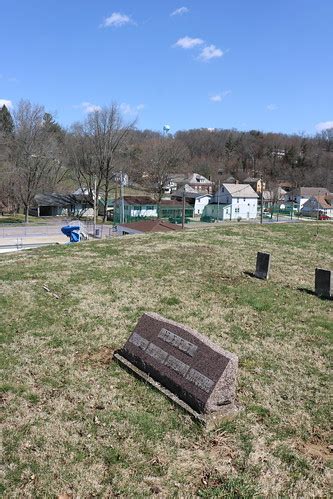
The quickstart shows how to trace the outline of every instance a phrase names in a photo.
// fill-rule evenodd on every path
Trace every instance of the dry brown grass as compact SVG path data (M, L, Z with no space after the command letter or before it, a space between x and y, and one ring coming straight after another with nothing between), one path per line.
M33 251L0 257L1 295L1 314L4 336L3 432L4 454L4 497L56 497L62 494L75 498L106 497L294 497L329 497L332 447L329 442L330 390L330 358L332 342L332 304L297 288L313 289L315 266L332 267L331 224L321 224L318 238L313 224L269 226L230 225L207 230L191 230L171 235L132 236L109 242L96 242ZM154 311L198 329L225 348L236 353L240 359L238 398L244 410L235 420L222 422L213 432L207 432L167 399L123 370L111 360L113 350L123 344L143 311ZM269 250L273 257L271 280L267 282L254 280L243 271L253 271L257 250ZM45 283L51 292L43 290Z

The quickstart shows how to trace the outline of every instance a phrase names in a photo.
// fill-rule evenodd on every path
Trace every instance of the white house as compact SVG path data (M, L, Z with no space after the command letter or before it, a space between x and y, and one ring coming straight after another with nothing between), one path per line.
M309 200L305 202L300 212L304 215L325 215L330 216L328 217L333 218L333 194L323 196L312 196Z
M177 190L177 185L185 179L186 175L184 174L169 174L168 178L163 187L164 193L165 194L172 194L173 192Z
M258 195L249 184L230 184L224 183L216 194L212 198L210 203L205 207L203 215L212 216L220 220L231 219L256 219L257 214Z
M301 188L294 189L288 192L285 197L285 201L288 203L293 203L294 208L298 211L301 211L304 205L311 197L316 196L325 196L330 194L326 188L316 187L299 187Z
M124 216L125 220L135 218L157 218L158 213L157 210L158 208L155 200L147 196L124 196L123 200L124 210ZM117 199L114 204L114 216L116 220L120 219L120 213L122 209L122 199Z
M176 191L171 195L171 199L176 199L181 201L184 195L187 203L193 206L193 215L202 215L205 207L211 201L212 195L204 193L201 194L193 188L187 184L186 184Z
M202 215L205 208L209 203L211 200L212 196L207 194L203 194L205 195L200 195L195 198L194 203L194 215Z

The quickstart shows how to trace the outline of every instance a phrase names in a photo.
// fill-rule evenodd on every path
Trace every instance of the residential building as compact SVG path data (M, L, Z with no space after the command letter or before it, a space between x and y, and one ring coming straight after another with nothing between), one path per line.
M226 183L230 184L235 183L233 184L239 183L239 180L234 177L234 176L227 173L226 174L220 173L219 174L219 179L221 183Z
M231 219L256 219L257 215L258 195L249 184L231 184L223 183L220 189L212 198L210 203L204 209L203 215L211 216L220 220Z
M169 175L167 180L163 187L164 193L168 195L172 194L173 192L177 190L177 186L181 184L187 176L186 174L182 173L175 173Z
M201 216L203 213L205 208L209 203L211 201L212 195L206 194L201 194L203 195L198 195L194 200L194 216Z
M291 190L295 188L295 184L292 182L288 180L284 179L276 181L278 182L279 187L283 188L286 192L290 192Z
M315 216L326 215L333 218L333 194L326 194L328 195L311 196L303 205L301 211L302 215Z
M299 188L295 188L290 191L286 194L285 200L288 205L292 204L295 210L301 211L304 205L311 197L316 196L326 196L331 193L325 188L317 187L301 187Z
M253 189L256 193L260 193L265 190L266 185L264 181L261 178L257 177L248 177L244 179L243 183L245 184L249 184Z
M153 198L145 196L124 196L124 220L129 221L140 218L178 218L182 216L183 205L181 201L175 200L162 200L159 204ZM114 221L118 223L121 219L122 201L121 199L117 199L114 204ZM193 216L193 207L187 203L185 203L185 216L188 218Z
M157 218L158 213L157 210L157 205L156 201L152 198L147 196L124 196L123 200L124 212L124 221L129 220L137 218ZM119 198L114 202L114 220L119 222L121 220L122 200L123 199Z
M171 195L171 199L175 199L179 201L182 201L184 195L187 203L193 207L194 216L201 216L206 205L211 201L212 195L208 194L201 194L187 184L186 184Z
M279 159L283 159L285 157L286 153L287 152L283 149L276 149L271 153L272 157L275 157Z
M177 183L178 187L185 185L186 184L187 184L195 190L200 193L206 193L211 194L213 190L213 182L209 180L205 177L197 173L192 173L186 178L182 181Z
M89 218L93 218L93 202L90 202L88 194L82 192L82 189L79 189L73 193L66 194L62 193L46 193L38 194L34 197L34 201L33 205L29 211L30 214L39 217L73 216Z

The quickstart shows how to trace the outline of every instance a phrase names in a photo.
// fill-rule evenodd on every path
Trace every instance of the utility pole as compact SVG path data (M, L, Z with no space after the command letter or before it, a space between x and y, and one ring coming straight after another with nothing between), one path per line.
M220 184L220 177L218 181L218 186L217 201L218 206L217 207L217 219L219 223L219 214L220 202L219 198Z
M317 200L317 226L316 235L318 238L319 232L319 193L318 191Z
M185 221L185 185L183 188L182 205L182 229L184 229Z
M115 185L115 196L114 200L113 217L113 225L120 222L120 216L119 218L119 222L116 218L116 216L118 205L117 201L118 193L118 183L116 178Z
M223 171L224 170L220 169L218 171L218 184L217 201L217 219L219 223L219 219L220 203L219 193L220 191L220 177L223 173Z
M94 204L94 237L96 234L97 214L97 180L95 175L94 182L94 200L93 198Z
M261 206L260 219L260 223L263 224L263 187L262 174L260 177L260 183L261 199Z
M121 187L121 223L124 223L124 190L123 177L123 173L121 170L121 177L120 175L121 184L120 189Z

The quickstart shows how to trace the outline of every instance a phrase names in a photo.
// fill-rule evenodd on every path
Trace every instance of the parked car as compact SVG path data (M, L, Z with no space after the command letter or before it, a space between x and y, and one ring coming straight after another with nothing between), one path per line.
M209 223L213 223L215 222L215 218L212 217L207 215L203 215L202 217L201 215L200 221L203 222Z
M322 214L320 215L319 216L319 220L329 220L331 219L328 215Z
M169 217L168 220L171 223L177 224L181 224L182 222L182 217ZM190 223L190 219L189 218L185 218L185 224Z

